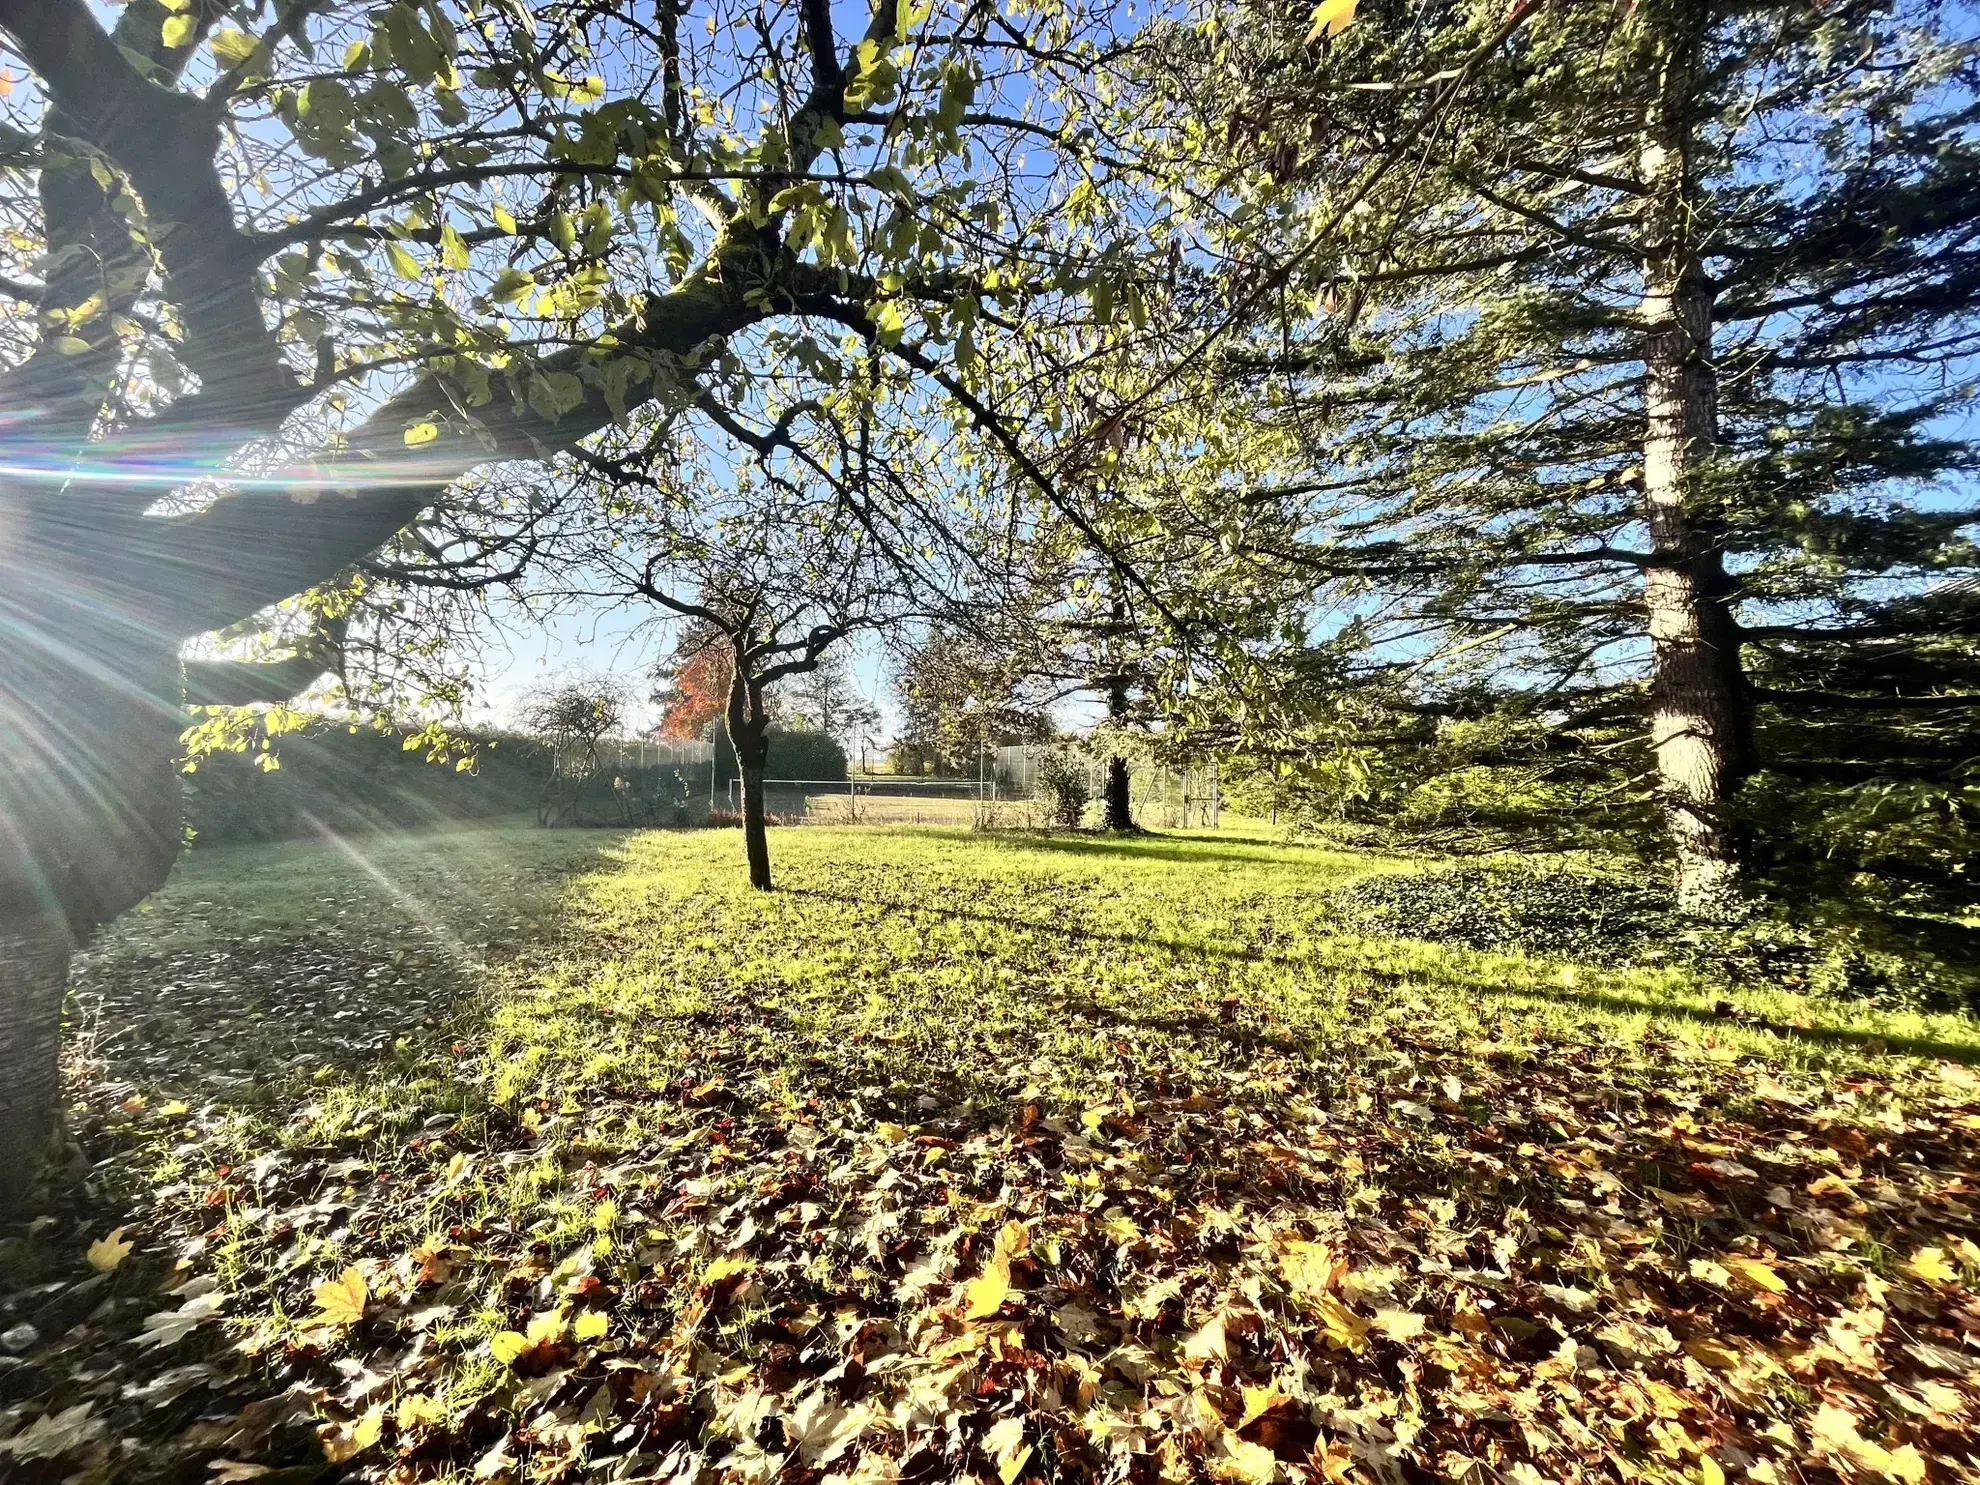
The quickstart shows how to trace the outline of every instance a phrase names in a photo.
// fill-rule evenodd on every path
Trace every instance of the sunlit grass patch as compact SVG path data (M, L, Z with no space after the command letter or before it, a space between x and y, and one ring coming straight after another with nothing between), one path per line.
M1823 1405L1841 1407L1890 1458L1966 1447L1946 1408L1974 1406L1965 1375L1864 1333L1874 1368L1830 1359L1834 1334L1901 1305L1909 1343L1957 1351L1956 1311L1980 1261L1966 1201L1980 1089L1964 1067L1897 1055L1906 1048L1965 1056L1980 1044L1972 1022L1727 990L1674 969L1614 969L1353 933L1330 895L1362 874L1417 865L1211 834L1124 839L809 828L775 833L780 892L749 892L733 832L616 836L507 832L195 857L151 915L100 949L78 987L130 1018L175 1002L151 945L199 939L212 958L196 1003L228 1028L279 1014L241 1050L218 1054L191 1017L143 1047L105 1041L86 1094L103 1198L128 1202L135 1252L98 1286L121 1305L34 1351L21 1419L88 1402L157 1457L117 1456L128 1477L220 1456L418 1478L913 1477L1385 1478L1398 1458L1434 1475L1523 1465L1553 1479L1605 1459L1644 1478L1697 1479L1708 1449L1791 1465ZM289 969L327 940L354 948L332 994ZM280 1394L288 1410L250 1432L199 1419ZM194 1307L181 1335L142 1349L123 1338L147 1324ZM353 1269L364 1281L355 1318L333 1303ZM40 1234L79 1253L88 1223ZM169 1407L143 1389L184 1366L177 1378ZM247 1349L211 1367L222 1333Z

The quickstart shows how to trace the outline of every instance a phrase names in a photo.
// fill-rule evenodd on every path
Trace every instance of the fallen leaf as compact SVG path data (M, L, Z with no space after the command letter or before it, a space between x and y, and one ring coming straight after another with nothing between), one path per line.
M123 1238L125 1228L121 1226L116 1228L107 1235L90 1244L85 1255L90 1266L98 1272L107 1273L113 1271L133 1249L134 1243Z
M1720 1260L1721 1265L1734 1276L1754 1287L1772 1293L1784 1293L1787 1289L1787 1284L1773 1267L1764 1261L1742 1255L1728 1254Z
M1937 1246L1927 1246L1917 1250L1906 1263L1906 1268L1913 1276L1929 1282L1954 1282L1959 1278L1958 1271L1948 1262L1944 1248Z
M1702 1364L1717 1370L1732 1370L1739 1364L1740 1354L1736 1349L1718 1340L1700 1337L1683 1342L1683 1349Z
M11 1453L16 1462L58 1458L101 1436L105 1430L104 1421L93 1416L93 1404L84 1401L62 1411L43 1415L25 1429L0 1442L0 1452Z
M366 1276L357 1266L351 1265L336 1278L319 1282L312 1291L317 1307L316 1313L309 1317L311 1323L338 1326L354 1325L363 1318L369 1294Z

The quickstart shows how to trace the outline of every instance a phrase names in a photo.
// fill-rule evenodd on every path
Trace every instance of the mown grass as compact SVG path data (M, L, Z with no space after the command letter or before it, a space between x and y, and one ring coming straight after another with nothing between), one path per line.
M780 891L748 891L733 831L612 835L503 830L193 853L168 889L94 950L77 983L87 1057L76 1073L91 1202L32 1241L74 1249L122 1203L139 1247L98 1289L116 1297L36 1357L6 1388L18 1425L94 1397L121 1437L157 1441L159 1472L218 1457L401 1473L657 1469L686 1455L752 1479L820 1463L788 1394L827 1369L787 1355L788 1316L872 1316L911 1355L916 1335L989 1323L933 1302L984 1262L983 1235L1021 1216L1039 1245L1033 1284L1071 1294L1120 1345L1151 1346L1178 1385L1268 1384L1291 1347L1352 1366L1368 1345L1280 1339L1280 1361L1183 1353L1166 1337L1232 1299L1270 1333L1273 1260L1289 1239L1434 1229L1439 1250L1498 1242L1556 1199L1571 1230L1588 1208L1572 1184L1616 1169L1649 1212L1640 1245L1672 1266L1752 1240L1753 1199L1708 1188L1681 1150L1757 1165L1771 1139L1743 1121L1778 1096L1819 1132L1855 1119L1888 1132L1893 1109L1968 1099L1971 1076L1920 1059L1980 1056L1976 1022L1727 988L1679 969L1614 969L1354 934L1329 907L1329 893L1360 875L1422 865L1210 832L1129 839L811 827L772 835ZM1087 1443L1046 1439L1044 1403L952 1403L976 1418L931 1466L918 1435L841 1377L834 1408L872 1411L858 1458L928 1478L1010 1464L983 1440L992 1417L1017 1416L1064 1474ZM158 1304L150 1287L204 1273L219 1283L243 1358L149 1402L144 1379L207 1335L132 1352L124 1336ZM1349 1458L1372 1437L1303 1371L1282 1383L1308 1413L1270 1448L1278 1470L1330 1472L1322 1426ZM1141 1438L1145 1451L1212 1454L1243 1474L1261 1425L1232 1416ZM1858 1215L1860 1262L1885 1269L1944 1229ZM357 1324L326 1322L315 1286L354 1264L368 1276L372 1306ZM1591 1285L1587 1252L1546 1224L1534 1284ZM1447 1449L1503 1464L1546 1450L1470 1423ZM242 1427L226 1401L292 1383L290 1412ZM1408 1302L1459 1327L1469 1300L1426 1281ZM1754 1452L1761 1423L1720 1398L1716 1436ZM731 1417L738 1396L785 1397L783 1429ZM145 1473L108 1431L80 1444L114 1473ZM1888 1155L1936 1178L1960 1179L1929 1141ZM541 1333L518 1364L488 1350L536 1316ZM1538 1299L1525 1331L1580 1333ZM1097 1231L1116 1254L1089 1271L1072 1254ZM1241 1230L1267 1257L1237 1261L1218 1245ZM1134 1270L1174 1300L1136 1310ZM1612 1112L1600 1160L1575 1154ZM656 1423L650 1390L689 1399ZM1349 1372L1359 1407L1387 1384ZM1516 1333L1495 1360L1535 1362ZM336 1383L332 1360L376 1383ZM575 1315L604 1315L578 1345ZM724 1253L743 1266L710 1282Z

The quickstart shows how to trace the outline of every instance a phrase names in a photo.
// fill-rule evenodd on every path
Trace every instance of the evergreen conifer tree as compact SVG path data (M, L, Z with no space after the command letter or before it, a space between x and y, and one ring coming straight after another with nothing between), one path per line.
M1167 373L1170 399L1215 403L1254 429L1252 479L1273 468L1260 497L1296 504L1304 536L1279 554L1388 640L1386 675L1436 676L1442 654L1493 655L1499 677L1566 730L1637 716L1687 905L1708 911L1736 889L1752 852L1737 801L1759 769L1807 764L1813 726L1849 731L1873 717L1957 714L1971 667L1946 669L1940 637L1971 625L1971 604L1905 599L1978 566L1965 475L1980 263L1980 105L1971 14L1927 2L1772 5L1680 0L1541 8L1369 2L1344 31L1263 6L1178 42L1166 81L1197 110L1197 138L1221 140L1202 193L1225 203L1216 296L1197 306L1211 326L1191 390ZM1786 711L1800 735L1794 760L1762 750Z

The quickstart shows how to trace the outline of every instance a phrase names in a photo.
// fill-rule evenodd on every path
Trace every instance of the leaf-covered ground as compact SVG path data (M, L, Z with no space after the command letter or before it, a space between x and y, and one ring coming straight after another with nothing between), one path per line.
M812 828L773 836L784 891L748 894L733 832L619 837L510 831L204 854L96 950L78 978L77 1199L8 1246L0 1334L0 1477L53 1480L1256 1481L1948 1481L1980 1477L1980 1194L1980 1027L1724 991L1668 971L1616 971L1353 936L1327 894L1384 863L1219 838L1104 842Z

